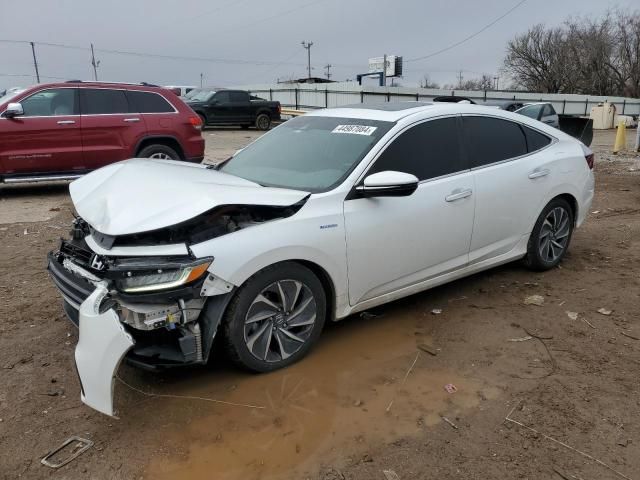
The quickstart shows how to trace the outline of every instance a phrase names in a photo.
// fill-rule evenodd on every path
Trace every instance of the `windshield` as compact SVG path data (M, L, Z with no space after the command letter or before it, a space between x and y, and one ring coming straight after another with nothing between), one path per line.
M4 96L0 97L0 105L10 101L10 100L25 91L23 90L25 89L9 89Z
M212 90L194 89L185 95L184 99L191 101L196 101L205 102L209 100L216 92Z
M311 192L327 191L339 184L363 158L367 153L394 124L390 122L348 118L305 116L300 116L284 123L245 148L221 167L221 171L267 186L296 189Z

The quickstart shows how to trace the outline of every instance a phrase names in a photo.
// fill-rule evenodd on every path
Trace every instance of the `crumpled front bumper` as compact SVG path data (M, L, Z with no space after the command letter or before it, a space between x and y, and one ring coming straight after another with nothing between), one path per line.
M81 384L81 399L87 405L109 416L115 416L115 411L113 407L113 399L114 381L117 370L124 356L135 344L134 340L121 323L117 314L112 308L101 313L100 308L102 301L108 292L106 286L100 284L87 299L80 304L79 315L79 340L75 350L75 361Z

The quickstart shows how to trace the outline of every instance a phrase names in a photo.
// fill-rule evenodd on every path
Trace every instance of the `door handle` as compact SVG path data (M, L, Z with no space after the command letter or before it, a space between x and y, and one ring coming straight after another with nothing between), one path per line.
M528 176L529 179L534 179L546 176L550 174L550 170L545 168L546 169L537 169L530 173Z
M140 118L126 118L122 121L127 122L139 122L140 120Z
M466 189L462 190L460 189L456 189L449 195L445 197L445 201L450 202L451 202L466 198L472 195L472 190L470 189Z
M57 121L57 124L60 125L66 125L73 124L77 123L73 120L60 120L62 121Z

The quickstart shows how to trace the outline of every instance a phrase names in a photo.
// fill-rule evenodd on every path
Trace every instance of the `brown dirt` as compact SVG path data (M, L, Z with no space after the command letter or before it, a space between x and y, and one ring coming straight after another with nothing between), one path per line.
M20 211L19 222L0 224L0 478L129 479L384 479L383 470L394 470L400 479L425 478L452 479L523 478L618 479L623 477L597 462L544 437L549 436L597 459L629 478L640 478L640 401L638 375L640 333L640 179L638 155L605 156L613 137L611 131L597 134L594 148L599 152L596 199L587 223L574 236L570 252L560 268L537 275L514 263L376 309L374 318L355 317L328 327L316 349L302 362L282 371L257 376L238 372L220 357L210 367L151 374L123 366L119 373L126 382L145 392L204 397L265 408L224 405L200 400L144 396L120 383L115 386L120 420L98 414L81 403L72 359L78 333L63 315L59 299L44 270L44 257L66 233L71 214L65 186L0 189L0 208L7 217ZM73 433L94 440L95 446L56 473L40 464L39 459ZM216 156L222 156L246 142L246 132L225 132L207 139L215 143ZM544 295L544 306L522 305L525 296ZM505 421L505 416L515 407L511 418L539 432ZM443 387L452 382L458 390L448 394ZM517 342L530 333L544 338ZM596 312L603 307L614 311L608 316ZM417 348L424 343L436 356ZM575 321L566 312L579 313Z

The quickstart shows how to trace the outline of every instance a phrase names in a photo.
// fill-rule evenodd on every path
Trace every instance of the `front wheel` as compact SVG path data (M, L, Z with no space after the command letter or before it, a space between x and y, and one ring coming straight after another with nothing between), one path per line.
M326 318L326 296L321 283L314 273L307 268L295 262L286 262L262 270L250 278L239 290L227 309L224 320L224 335L229 356L235 363L247 369L258 372L267 372L290 365L305 356L320 336Z
M539 216L529 239L525 261L526 265L531 269L541 271L550 269L559 264L568 249L574 226L574 216L572 208L567 201L561 198L556 198L547 205Z
M269 116L269 115L263 113L263 114L258 115L258 116L255 123L258 130L265 131L269 129L271 124L271 120Z

